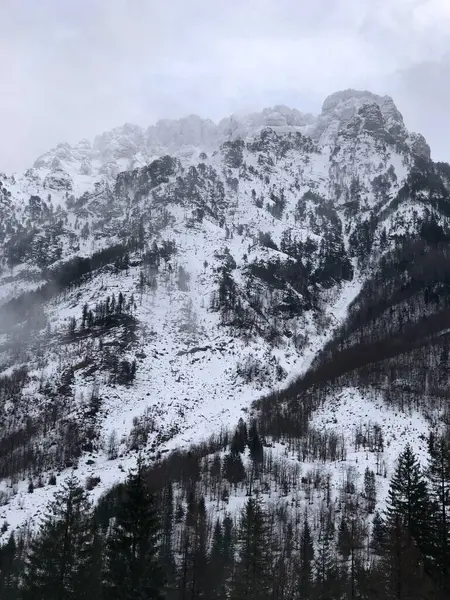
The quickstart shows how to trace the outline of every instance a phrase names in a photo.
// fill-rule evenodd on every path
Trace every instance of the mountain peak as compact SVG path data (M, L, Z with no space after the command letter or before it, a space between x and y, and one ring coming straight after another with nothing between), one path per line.
M368 105L375 105L379 107L385 130L396 139L404 141L408 136L408 132L404 124L403 117L390 96L381 96L365 90L346 89L329 95L323 103L321 113L318 118L314 133L316 138L323 144L331 145L340 130L344 129L357 114L362 107Z
M98 135L92 143L84 139L74 146L60 144L37 159L33 166L40 171L40 176L43 180L54 167L55 158L74 181L81 173L87 185L92 178L115 177L120 171L131 170L149 163L156 158L165 155L178 155L188 160L203 151L209 153L219 148L224 142L239 139L251 139L267 126L280 133L295 131L311 137L318 145L333 147L341 133L350 138L367 134L386 141L406 143L414 153L430 158L429 148L423 136L409 133L405 126L402 115L390 96L382 96L366 90L346 89L332 93L324 100L320 114L315 116L284 105L275 105L258 112L233 114L215 123L209 119L193 114L177 119L161 119L147 128L128 123ZM82 193L84 189L79 188L78 193Z

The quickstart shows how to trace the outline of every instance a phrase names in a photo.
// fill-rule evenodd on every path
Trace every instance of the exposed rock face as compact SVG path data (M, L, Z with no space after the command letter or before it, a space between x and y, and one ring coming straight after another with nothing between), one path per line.
M102 134L95 139L93 146L94 151L96 151L103 162L108 162L123 158L130 159L143 148L145 147L145 137L143 129L139 126L127 123L123 126Z
M348 90L337 92L327 97L323 104L322 109L312 133L322 144L332 144L340 130L344 130L347 124L356 116L363 106L372 106L372 126L382 127L397 140L405 140L408 134L403 121L403 117L389 96L382 97L367 91ZM379 114L375 115L374 105L379 107Z
M418 133L411 133L408 142L410 146L413 153L421 157L429 160L431 156L431 152L430 147L426 141L423 135Z
M112 179L121 171L138 168L163 155L174 155L183 160L190 160L204 151L209 153L217 149L224 142L251 138L267 127L282 134L291 131L308 135L323 146L334 146L339 135L357 136L364 132L373 134L379 141L392 141L409 146L415 154L428 158L430 154L427 143L420 134L409 135L400 112L391 97L374 94L370 92L350 89L331 94L324 102L319 117L283 105L279 105L246 115L232 115L221 120L218 124L193 114L177 120L163 119L146 129L129 123L97 136L93 144L84 139L74 146L62 144L38 158L34 165L42 180L48 176L50 171L60 167L70 174L80 174L87 177Z
M71 191L73 188L73 182L69 174L61 167L57 164L44 179L44 187L54 190L62 190Z
M365 133L373 136L378 139L389 141L393 141L393 136L387 131L384 119L379 105L375 103L363 105L353 117L340 128L339 132L340 134L355 138Z

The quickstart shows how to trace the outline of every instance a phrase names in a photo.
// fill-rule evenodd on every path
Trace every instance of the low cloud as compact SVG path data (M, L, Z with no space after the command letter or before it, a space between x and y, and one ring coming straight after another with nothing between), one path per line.
M175 117L194 112L217 120L233 111L258 109L279 101L309 112L318 112L325 96L338 89L356 87L393 95L410 128L422 131L441 158L447 156L442 136L442 122L449 120L450 88L442 79L449 70L450 3L446 0L317 0L313 4L291 0L229 0L223 3L200 0L173 0L164 4L142 0L79 0L73 3L56 0L2 0L0 11L2 26L0 50L3 61L0 107L0 171L27 168L39 154L60 141L75 142L127 121L147 125L162 117Z

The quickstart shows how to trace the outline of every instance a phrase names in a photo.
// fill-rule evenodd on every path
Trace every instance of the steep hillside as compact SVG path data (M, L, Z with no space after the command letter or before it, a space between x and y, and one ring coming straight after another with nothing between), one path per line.
M332 409L337 390L315 390L338 379L343 399L330 418L341 432L348 416L343 407L358 411L353 428L370 413L367 403L377 392L377 407L386 399L385 363L377 376L378 361L408 361L392 342L392 338L409 352L419 352L446 327L445 307L436 300L445 288L449 216L450 166L431 162L430 150L421 135L409 134L391 98L349 90L328 97L318 118L279 106L244 118L233 117L216 125L193 116L175 123L163 121L145 132L130 124L75 147L62 144L39 159L24 175L0 176L0 344L0 363L0 517L16 525L39 513L54 487L47 484L75 467L81 479L99 476L95 497L123 476L137 449L151 456L198 441L225 427L233 427L244 410L262 395L260 428L266 436L301 436L309 419L322 424L330 416L315 411ZM421 414L419 428L422 434L428 427ZM392 380L404 378L399 365ZM304 400L312 386L314 401ZM366 382L365 366L372 366ZM342 325L350 305L349 321Z

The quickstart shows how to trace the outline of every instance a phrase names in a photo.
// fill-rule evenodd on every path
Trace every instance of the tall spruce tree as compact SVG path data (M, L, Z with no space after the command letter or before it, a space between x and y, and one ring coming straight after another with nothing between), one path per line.
M2 547L0 547L0 598L3 600L16 600L19 596L19 582L20 564L18 558L18 552L16 540L13 534L11 534L6 544Z
M377 588L378 596L384 600L432 600L436 598L432 583L425 571L420 551L404 523L401 515L397 514L390 519L387 531L385 544L380 566L380 577Z
M250 452L251 460L256 464L262 463L264 456L264 450L262 442L260 437L258 431L256 420L253 420L251 423L248 434L248 445Z
M432 528L432 539L433 573L439 584L440 588L450 598L450 449L448 441L443 437L434 438L434 436L430 436L429 450L430 456L428 473L429 475L433 512L431 524Z
M158 600L163 597L161 592L164 582L163 572L158 559L158 552L159 522L155 506L155 498L148 488L146 480L143 461L140 457L137 462L137 467L129 473L125 486L125 496L119 507L117 516L107 541L106 555L105 589L106 599L123 600Z
M387 509L388 524L392 525L399 517L401 525L408 531L426 560L431 554L431 529L430 525L431 505L427 484L418 461L409 443L399 457L397 467L392 478L388 494Z
M376 503L376 486L375 473L367 467L364 474L364 494L366 502L367 509L369 513L373 513L375 509Z
M224 544L224 538L222 525L219 519L217 519L214 528L213 532L211 549L209 559L209 568L206 581L206 596L211 600L224 600L227 598L225 584L225 567Z
M373 519L372 526L372 533L370 543L370 547L374 554L378 556L382 554L383 550L386 540L386 525L384 521L379 512L376 512Z
M72 475L55 495L55 499L50 503L47 517L43 522L37 535L31 542L25 567L22 595L23 600L75 600L86 598L88 588L92 546L91 508L86 493Z
M233 535L233 521L228 514L224 519L222 523L217 518L213 531L211 549L209 557L208 570L206 581L206 598L209 600L226 600L228 597L228 588L232 570L234 554Z
M238 556L233 578L231 596L232 600L265 600L270 598L270 570L269 542L265 515L259 500L251 497L247 502L242 512L239 528L238 543Z
M191 575L190 580L190 592L189 596L192 600L205 597L206 577L206 573L208 565L207 536L207 519L205 502L202 496L195 506L194 519L192 535L190 570Z
M334 597L339 597L337 588L338 578L338 567L333 546L333 534L329 527L324 525L319 534L318 544L315 559L316 582L315 591L316 597L321 600L329 600Z
M307 515L306 515L304 520L303 527L300 538L299 561L298 576L298 596L300 600L308 600L311 596L311 592L313 584L314 556L314 546Z
M161 526L162 524L160 553L161 565L163 569L166 582L165 591L166 598L169 600L176 596L176 566L173 548L174 505L173 483L170 480L164 487L162 491L161 508Z

